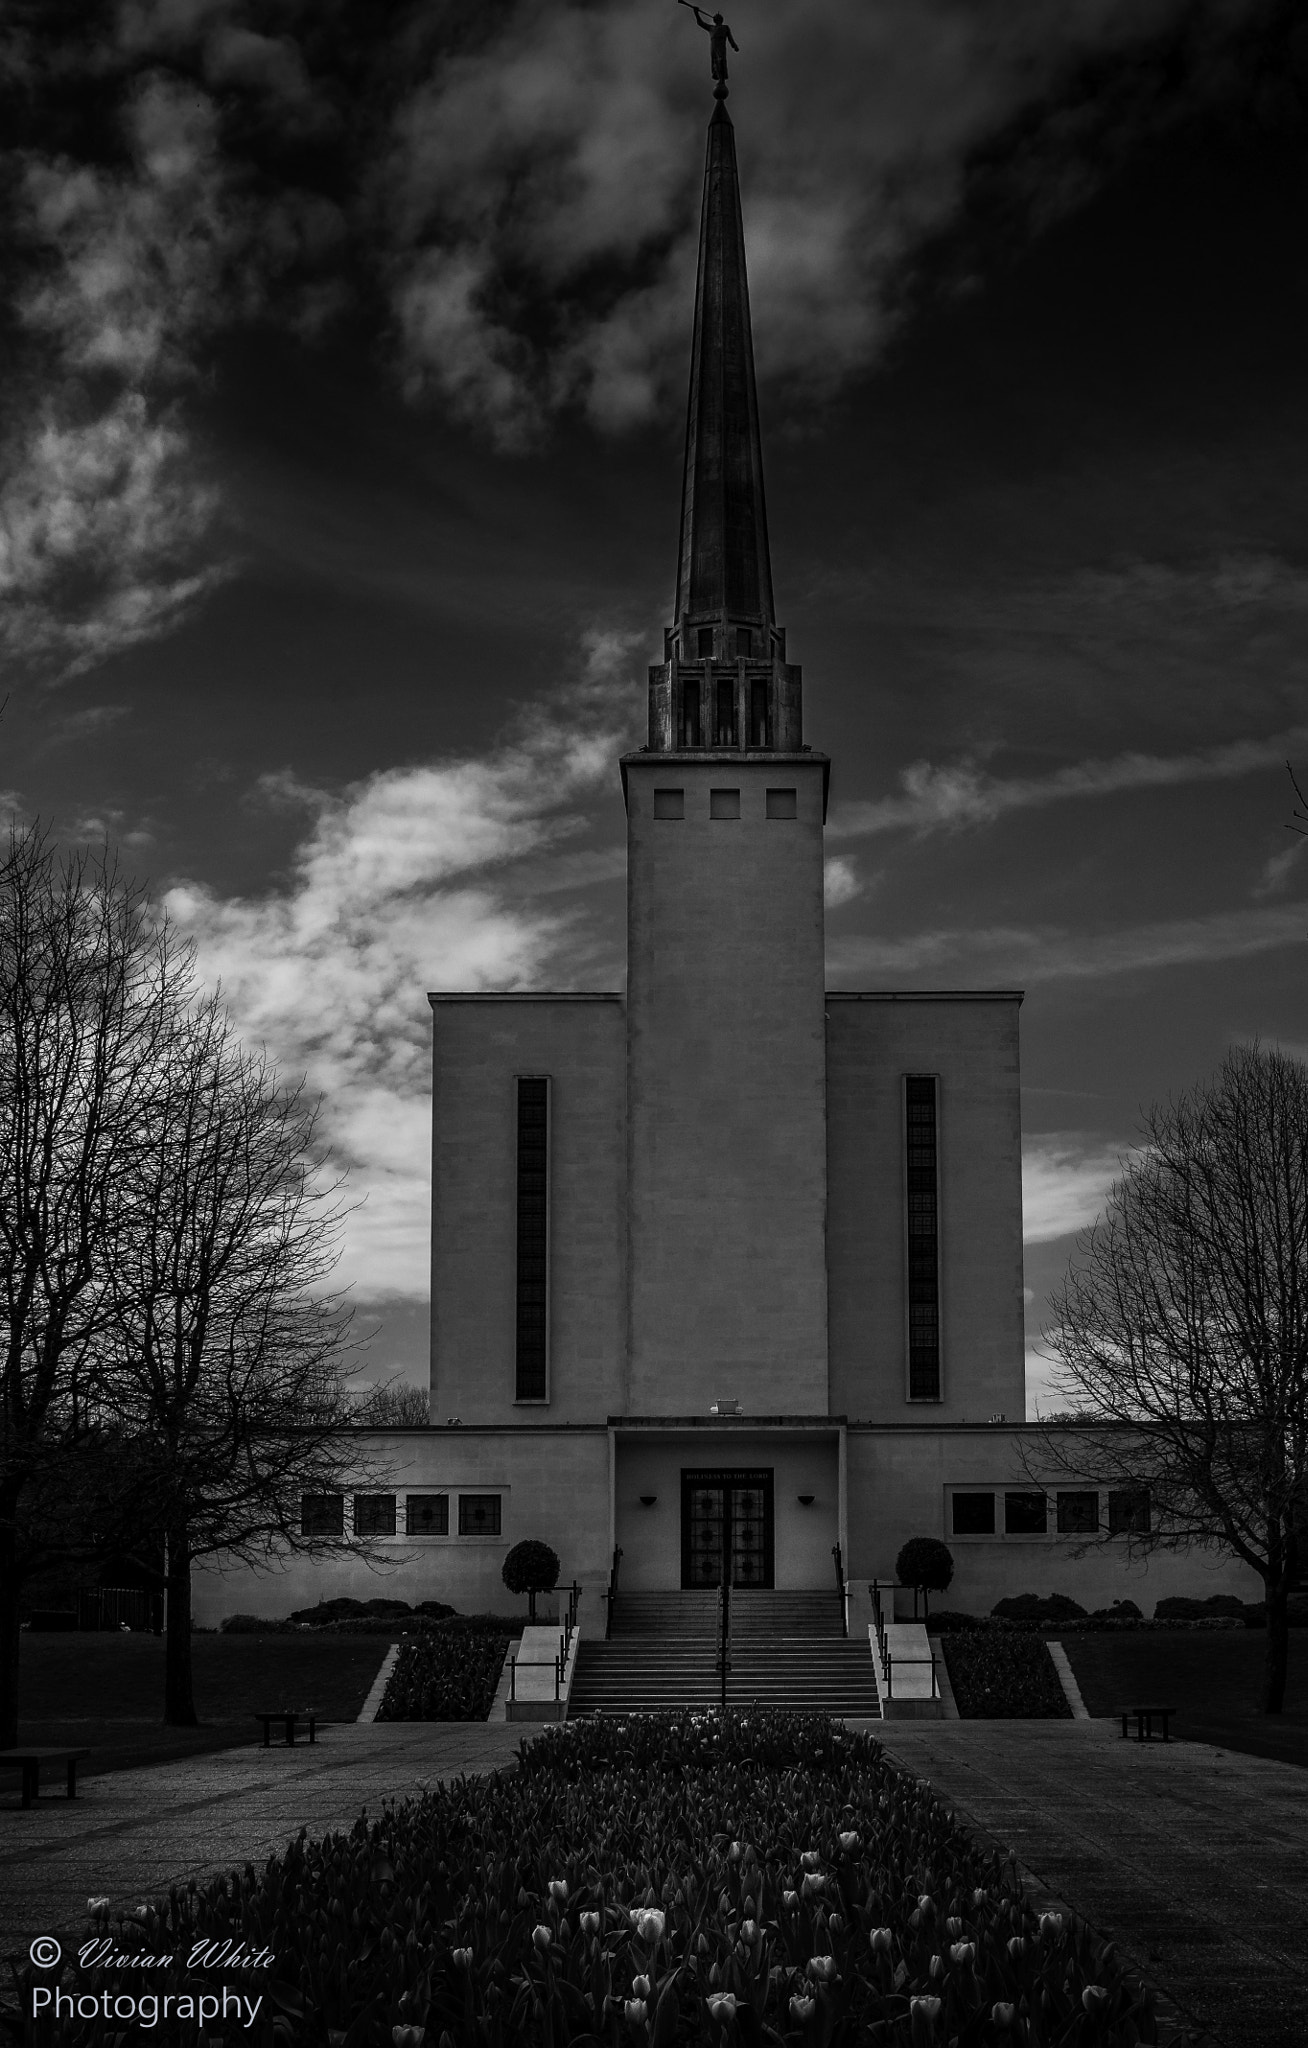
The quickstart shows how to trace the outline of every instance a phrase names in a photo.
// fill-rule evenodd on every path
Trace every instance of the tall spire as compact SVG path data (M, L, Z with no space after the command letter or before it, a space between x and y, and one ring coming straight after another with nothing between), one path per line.
M650 670L649 749L656 751L795 752L802 747L801 669L786 662L785 631L776 624L766 517L760 428L753 358L742 216L733 126L726 110L726 28L717 15L710 25L697 7L696 16L712 36L716 103L708 130L691 363L675 616L665 635L664 661Z
M708 129L687 424L675 625L687 653L698 648L698 630L712 625L721 652L735 654L735 630L745 625L759 631L758 653L766 652L768 633L775 622L763 482L762 453L751 334L743 227L733 125L720 98Z

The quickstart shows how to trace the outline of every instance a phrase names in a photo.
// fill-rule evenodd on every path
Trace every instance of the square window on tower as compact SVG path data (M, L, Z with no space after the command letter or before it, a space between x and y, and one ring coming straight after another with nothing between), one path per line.
M738 820L740 816L740 789L711 789L710 794L710 818L714 820Z

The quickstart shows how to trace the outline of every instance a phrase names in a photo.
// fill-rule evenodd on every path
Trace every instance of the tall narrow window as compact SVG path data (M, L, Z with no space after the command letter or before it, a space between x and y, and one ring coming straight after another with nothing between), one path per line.
M935 1076L908 1075L905 1080L908 1341L910 1399L939 1400L941 1388L939 1312L939 1233L937 1083Z
M698 680L688 680L682 684L682 699L680 745L684 748L698 748L701 744L699 687Z
M541 1401L548 1399L548 1340L549 1318L548 1258L549 1246L549 1080L545 1077L519 1077L517 1084L517 1261L516 1294L516 1400Z
M712 658L714 651L714 631L711 626L699 628L697 634L697 643L698 655L699 659Z
M751 684L750 707L750 746L757 748L766 748L770 745L768 727L768 686L765 678L755 678Z
M723 678L718 680L715 692L715 724L714 745L719 746L736 746L736 707L734 678Z
M737 658L749 658L753 653L753 635L751 629L744 627L737 627L735 637Z

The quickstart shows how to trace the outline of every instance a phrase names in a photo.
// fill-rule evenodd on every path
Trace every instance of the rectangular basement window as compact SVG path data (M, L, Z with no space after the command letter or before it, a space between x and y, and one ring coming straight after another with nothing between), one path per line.
M336 1537L344 1535L344 1495L339 1493L301 1496L301 1535L308 1537Z
M1005 1535L1043 1535L1047 1533L1047 1498L1043 1492L1029 1491L1005 1492Z
M982 1492L954 1492L952 1499L952 1527L954 1535L993 1535L995 1531L995 1497L992 1491Z
M684 790L679 788L655 788L654 793L654 803L653 814L656 819L680 820L684 818Z
M393 1537L396 1533L396 1498L394 1494L373 1493L354 1495L354 1536Z
M793 788L769 788L766 792L766 818L771 819L794 820L797 816L797 791Z
M459 1535L464 1536L499 1536L501 1532L501 1496L497 1494L462 1494L459 1499Z
M406 1535L445 1536L449 1534L449 1495L443 1494L409 1494L406 1498Z
M740 816L740 790L736 789L710 789L710 818L716 820L738 820Z
M1099 1526L1098 1491L1061 1491L1057 1492L1057 1529L1059 1534L1096 1534Z

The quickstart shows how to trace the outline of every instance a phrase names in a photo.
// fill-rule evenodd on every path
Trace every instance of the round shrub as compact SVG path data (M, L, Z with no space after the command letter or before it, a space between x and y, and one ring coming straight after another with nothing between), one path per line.
M953 1579L954 1565L952 1554L943 1541L934 1537L915 1537L903 1545L896 1559L896 1576L900 1584L923 1592L924 1611L929 1618L929 1592L945 1592Z
M505 1558L502 1569L502 1580L511 1593L528 1595L530 1603L530 1620L534 1623L536 1616L536 1594L551 1592L557 1584L560 1571L560 1560L552 1548L540 1540L525 1539L512 1547Z

